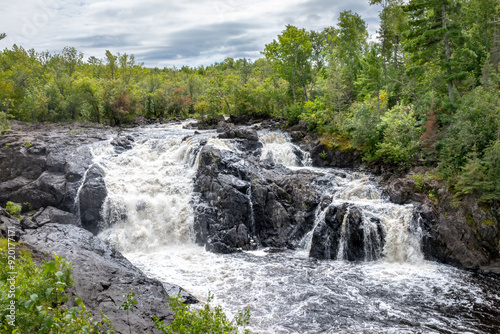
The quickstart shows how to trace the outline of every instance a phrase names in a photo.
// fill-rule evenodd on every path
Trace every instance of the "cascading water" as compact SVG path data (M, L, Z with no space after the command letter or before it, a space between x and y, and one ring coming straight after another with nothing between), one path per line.
M261 157L262 160L267 159L274 163L283 165L290 168L306 166L310 166L311 164L309 153L302 150L297 146L292 143L288 134L280 132L266 132L261 133L259 138L263 146Z
M259 134L263 145L261 159L295 169L307 168L319 174L314 185L323 196L315 212L314 227L303 237L301 250L268 251L264 249L225 255L209 253L192 242L193 205L198 200L192 196L200 145L212 145L220 149L238 152L234 139L219 140L213 131L204 131L194 136L194 131L182 129L180 125L141 128L129 133L136 139L132 149L118 154L110 144L94 148L95 161L104 169L108 196L104 209L104 231L99 235L116 245L128 259L152 277L180 285L202 301L210 290L228 314L245 307L251 308L251 329L270 333L492 333L500 327L498 280L423 260L419 242L419 227L411 225L412 207L393 204L384 199L375 179L365 173L340 170L310 168L310 157L281 133L264 131ZM341 220L343 228L338 247L329 260L318 261L308 257L318 231L331 219L334 211ZM349 243L349 223L355 215L363 233L362 240L365 261L357 262L344 261ZM250 212L253 216L252 191L250 186L245 195L250 201Z

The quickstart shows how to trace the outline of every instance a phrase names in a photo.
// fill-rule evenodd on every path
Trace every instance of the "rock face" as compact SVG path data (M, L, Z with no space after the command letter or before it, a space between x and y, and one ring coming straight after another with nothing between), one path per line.
M358 151L350 150L345 151L337 150L331 150L322 142L313 135L305 135L305 133L301 131L295 131L291 133L292 138L298 141L302 141L303 145L310 154L312 161L312 165L316 167L354 168L358 168L362 166L362 159L361 155Z
M99 318L101 309L110 318L118 333L129 333L129 327L125 311L118 309L126 299L123 295L127 293L132 289L135 293L138 304L134 306L134 312L129 314L132 333L160 333L155 329L152 316L155 315L162 320L171 321L173 313L168 307L168 296L180 293L186 302L190 303L197 302L195 298L183 291L180 287L149 278L133 265L111 246L97 238L87 231L73 224L77 220L74 216L54 208L47 208L33 219L33 226L26 227L15 218L11 217L4 209L0 210L0 232L5 236L7 229L15 229L16 238L30 247L37 254L53 253L65 257L72 263L74 283L73 292L80 297L88 309L95 317Z
M373 217L367 227L363 222L361 212L355 206L347 204L343 204L339 206L330 205L325 213L325 217L324 221L320 222L314 231L309 256L319 259L337 259L340 254L340 259L354 261L375 260L380 258L385 241L385 237L381 222Z
M432 260L475 269L487 266L499 259L500 224L499 203L495 202L489 205L480 206L477 199L471 196L463 198L459 204L445 186L434 180L421 184L416 185L415 179L410 176L418 173L422 175L426 172L417 170L406 176L391 176L385 184L388 195L393 202L400 204L411 204L415 205L414 218L414 223L419 224L423 230L422 246L426 258ZM432 198L429 194L433 194Z
M99 141L105 140L113 131L102 126L83 123L61 124L41 124L29 126L14 122L12 130L0 137L0 205L4 207L7 201L22 203L24 211L37 210L42 207L54 207L77 215L81 212L85 212L85 217L82 217L82 225L95 233L97 229L94 225L101 219L99 211L106 195L102 173L96 165L87 172L92 163L92 155L90 151L90 144ZM77 204L77 194L83 182L82 197ZM126 138L120 141L122 146L126 146Z
M198 175L195 182L195 191L199 193L200 202L195 206L195 227L197 243L206 245L207 250L224 253L233 252L239 249L254 249L258 246L269 247L284 247L295 248L305 233L311 229L314 221L313 211L317 203L316 192L311 183L316 175L310 172L293 172L280 165L272 166L262 162L250 154L246 156L227 151L222 151L210 146L206 146L201 149Z
M107 196L107 192L104 180L104 174L102 169L97 165L92 165L88 170L85 179L78 195L78 203L81 222L83 227L96 235L99 231L99 223L102 219L101 214L101 208Z

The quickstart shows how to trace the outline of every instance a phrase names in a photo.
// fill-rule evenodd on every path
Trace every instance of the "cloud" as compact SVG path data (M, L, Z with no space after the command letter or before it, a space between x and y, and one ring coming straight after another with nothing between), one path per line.
M378 8L367 4L366 0L344 2L332 0L255 0L251 2L246 0L195 0L188 2L177 0L80 0L25 0L21 2L8 2L0 13L0 18L8 37L0 42L1 48L17 44L40 51L60 52L65 46L74 46L87 57L94 56L102 58L106 49L116 52L135 54L137 62L144 62L146 66L194 66L222 60L227 57L237 58L241 57L258 58L265 45L277 37L285 28L286 23L309 29L320 30L327 26L335 25L339 14L342 10L349 9L359 13L369 25L370 34L374 34L378 26Z

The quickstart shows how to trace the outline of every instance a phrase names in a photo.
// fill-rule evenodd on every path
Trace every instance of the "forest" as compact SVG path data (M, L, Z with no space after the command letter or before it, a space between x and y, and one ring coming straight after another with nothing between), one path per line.
M264 46L260 60L226 58L224 61L207 66L174 68L149 68L135 61L134 55L103 50L103 58L91 57L85 59L84 54L73 47L65 47L61 53L52 54L15 45L0 52L0 128L7 129L11 120L30 122L52 122L81 121L117 125L129 124L138 116L154 119L195 118L207 123L215 123L222 114L242 116L253 119L276 117L285 119L288 126L306 123L309 131L317 132L328 147L340 150L359 150L366 162L390 164L403 171L417 165L436 167L436 177L447 181L456 195L475 194L484 202L500 198L500 2L487 0L370 0L370 5L380 5L380 27L376 36L369 36L366 23L360 15L350 10L341 12L336 23L319 31L311 31L288 24L278 37Z

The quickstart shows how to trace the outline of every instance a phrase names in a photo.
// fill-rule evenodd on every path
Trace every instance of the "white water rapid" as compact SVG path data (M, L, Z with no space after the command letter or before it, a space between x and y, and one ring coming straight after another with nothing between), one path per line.
M202 131L197 135L178 124L133 129L126 132L135 139L132 149L117 154L109 143L94 147L94 161L104 169L108 196L103 209L105 219L99 237L110 241L133 263L150 276L179 285L201 300L205 300L209 291L215 295L215 303L220 304L229 315L247 306L251 312L251 330L272 333L494 333L500 324L498 309L500 303L499 280L424 260L420 247L421 230L411 224L412 207L393 204L385 199L375 178L365 173L342 170L312 168L309 155L291 142L288 136L280 132L263 131L258 134L263 147L260 158L293 169L306 168L322 174L314 183L329 204L316 210L314 229L302 239L303 249L274 251L265 249L224 255L207 252L193 242L193 205L198 199L192 196L201 143L236 152L238 147L232 139L217 139L215 131ZM314 230L325 218L327 206L343 203L357 207L361 212L366 239L365 247L376 247L368 253L381 253L375 261L357 262L344 261L345 244L341 241L337 258L319 261L308 257ZM376 239L378 231L373 221L380 221L385 235L385 245L379 247L369 238ZM246 193L249 199L252 194L251 186Z

